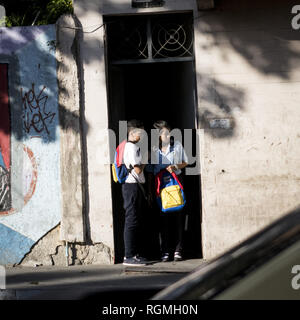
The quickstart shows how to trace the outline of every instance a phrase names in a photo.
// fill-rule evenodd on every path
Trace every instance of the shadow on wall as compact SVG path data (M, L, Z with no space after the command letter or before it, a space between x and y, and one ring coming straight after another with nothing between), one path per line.
M210 26L210 31L215 33L214 43L212 45L219 46L222 42L227 41L237 53L241 55L247 63L261 73L268 75L272 75L289 80L292 69L299 61L299 49L295 47L291 41L300 39L299 31L292 29L291 22L293 16L291 13L293 5L299 4L298 0L280 0L274 1L270 0L258 1L260 0L250 1L243 0L241 1L231 0L227 1L221 0L216 0L216 16L211 22L209 17L205 20ZM223 59L228 61L230 57L223 50ZM223 31L227 31L225 35Z
M5 135L12 135L19 141L39 137L43 143L56 142L58 129L72 130L78 134L83 128L83 154L87 154L85 138L89 129L89 123L84 119L85 103L85 84L82 80L79 94L80 104L80 112L71 112L68 106L61 104L58 112L53 110L53 104L57 103L57 81L56 72L57 62L49 56L55 56L56 38L54 33L40 45L39 41L32 41L37 37L43 37L43 31L50 26L42 26L34 28L23 28L22 32L17 32L21 28L0 28L0 63L8 63L8 55L17 62L13 67L16 71L13 76L8 78L9 90L14 93L10 101L10 107L15 114L16 118L12 117L11 121L17 120L9 126L0 121L0 132ZM291 27L291 8L298 2L293 0L262 1L230 0L216 0L216 6L214 10L199 13L199 17L195 23L196 27L200 26L203 37L207 35L211 41L200 44L203 51L218 47L231 50L218 50L222 55L223 62L230 61L231 57L227 52L234 52L247 64L260 74L278 78L286 82L291 80L294 65L299 64L299 50L293 44L293 40L300 40L300 31L293 31ZM203 128L209 128L208 132L216 138L233 137L237 126L236 113L244 110L246 92L237 84L229 84L216 78L210 73L197 73L199 104L199 111L198 118ZM103 51L98 49L103 45L102 33L98 33L100 38L90 38L89 35L96 32L105 27L100 24L96 26L89 26L83 25L77 20L76 38L73 44L72 56L68 57L77 63L77 74L81 81L84 77L84 65L97 60L104 60ZM97 5L93 2L80 1L77 5L77 11L94 12L100 9L100 0ZM89 53L80 57L79 42L85 40L85 51ZM70 96L75 93L65 89L62 82L59 90L66 96ZM70 71L68 65L60 65L66 73ZM85 158L84 176L88 177ZM214 121L228 119L228 123ZM88 203L88 188L86 188L86 195ZM73 38L64 40L73 42ZM27 54L23 54L22 50L26 50ZM84 182L88 187L88 181ZM31 44L27 45L28 40Z
M201 50L209 50L223 46L231 50L219 50L225 63L230 61L230 52L234 52L242 58L243 62L249 65L260 74L279 78L283 81L291 81L291 73L294 66L299 61L299 52L293 45L292 40L299 40L300 33L291 29L291 8L298 2L294 0L261 1L235 0L215 0L215 9L208 11L199 11L199 17L193 22L196 28L200 25L203 35L209 36L210 41L201 44ZM233 137L237 126L235 114L243 111L246 97L245 90L239 87L239 83L229 84L217 79L212 74L199 72L197 75L199 104L199 112L198 117L201 127L205 129L216 138ZM103 45L102 38L85 43L89 52L82 62L89 64L95 59L104 59L99 53L98 47ZM77 3L78 10L100 10L95 4L91 3L83 5L81 1ZM83 38L101 25L95 27L81 26L87 34L80 32ZM126 8L126 4L115 6L107 1L112 11L121 11ZM216 119L228 119L225 123L213 121ZM168 9L168 2L164 7ZM112 124L117 128L119 124ZM109 23L114 23L112 18Z
M299 49L292 40L300 40L300 33L291 27L291 9L298 2L294 0L260 1L215 0L215 9L207 12L200 12L198 20L195 24L201 28L202 36L207 37L207 41L201 41L201 51L211 53L214 49L218 49L218 59L223 59L223 66L232 63L232 53L237 54L243 64L252 68L253 72L249 75L240 73L244 76L256 76L256 74L276 78L275 81L286 82L292 81L292 69L300 63ZM234 136L237 123L235 114L244 110L246 91L237 83L226 83L209 74L197 74L200 101L198 101L200 110L199 118L202 128L211 130L206 131L215 138L220 138ZM229 74L239 74L239 66L235 63L235 70L224 70ZM229 123L213 123L214 119L227 118ZM223 71L216 68L214 70L221 73ZM256 79L246 79L252 82ZM224 129L222 125L230 127Z
M206 50L223 45L230 45L246 62L260 73L281 78L283 80L290 80L290 73L293 69L294 64L299 61L299 53L290 40L299 40L300 33L291 29L291 8L298 2L294 0L280 1L259 1L215 0L215 10L199 12L199 23L205 24L206 34L212 36L210 42L202 45L202 50ZM45 74L56 76L56 66L45 66L41 63L27 68L23 72L29 74L32 80L27 83L25 88L20 88L17 80L15 90L19 94L11 99L11 105L22 105L23 117L23 128L22 132L18 129L14 133L19 140L27 136L41 135L46 143L55 139L50 133L49 126L54 125L59 126L64 130L73 130L77 133L80 127L73 125L74 121L67 120L80 117L86 136L89 126L85 119L81 119L84 114L72 113L64 105L60 105L60 121L54 122L55 115L47 111L55 92L51 92L46 81L41 81L41 85L37 87L34 82L36 77L45 78ZM243 110L245 94L242 90L217 80L212 76L204 74L197 74L198 87L202 90L199 103L201 112L198 116L203 128L209 128L209 119L218 118L221 113L225 117L230 118L230 130L221 130L223 134L216 134L216 137L230 136L234 135L235 121L233 113L234 109ZM93 61L105 59L100 52L99 47L103 46L103 40L99 38L86 41L85 45L89 54L79 58L76 40L74 42L74 50L72 59L75 59L78 67L78 76L83 77L83 64L89 64ZM28 29L25 34L17 37L13 36L18 28L11 28L5 36L10 38L10 45L15 46L35 36L35 29ZM77 19L77 39L84 39L104 26L82 26ZM98 10L93 3L85 4L76 2L77 10L91 11ZM45 53L45 49L37 44L34 49L43 61L42 56L50 53ZM81 87L81 110L84 110L84 87ZM226 51L222 49L222 58L225 62L230 59ZM48 40L48 46L55 50L55 40ZM67 96L74 93L64 91L63 87L59 89ZM1 29L1 42L7 46ZM115 10L125 8L126 4L117 6ZM204 102L208 107L203 110L200 105ZM6 132L7 128L1 126L0 131ZM68 66L63 66L68 72ZM109 4L112 9L114 4Z
M290 81L294 63L298 58L298 53L289 40L299 39L299 32L293 31L290 24L291 18L291 8L298 1L284 0L273 1L223 0L216 0L215 10L199 12L199 17L194 22L195 27L201 26L201 34L208 37L210 41L201 43L201 50L209 53L213 48L217 48L223 62L230 61L230 54L235 53L245 63L260 75L274 76L284 81ZM235 137L237 125L237 114L244 112L246 99L248 99L246 91L239 83L229 83L216 78L213 74L202 72L200 67L196 76L198 85L197 87L199 100L198 117L201 128L208 129L207 133L218 139ZM94 61L105 58L99 48L104 45L101 38L90 39L89 35L104 27L100 24L96 26L82 25L78 20L78 36L85 41L85 52L89 52L78 62L82 79L84 74L83 64L90 64ZM77 1L77 12L100 11L100 4L89 2ZM118 12L126 8L126 4L115 6L110 2L111 12ZM81 112L85 109L84 100L85 89L82 81L81 94ZM111 123L112 128L118 128L118 123ZM114 23L112 16L109 23ZM222 50L223 46L230 49ZM228 121L222 122L223 118Z
M5 123L1 122L0 130L4 135L9 135L13 134L16 139L21 141L33 138L41 138L44 143L54 142L57 138L57 127L59 126L64 130L72 130L79 134L80 127L72 119L77 119L77 122L81 121L79 114L70 112L66 106L61 105L57 108L58 99L57 74L57 62L55 57L56 45L56 38L54 26L51 25L47 26L0 28L0 40L1 44L0 55L0 63L8 65L7 79L9 95L9 106L11 117L11 121L10 126ZM63 86L59 88L61 94L70 95L75 94L72 92L65 92ZM22 117L20 122L13 113ZM67 66L63 64L62 68L67 72ZM8 93L2 93L3 100L7 98L3 96ZM76 59L76 52L74 52L74 57L69 58ZM89 124L85 123L86 131Z

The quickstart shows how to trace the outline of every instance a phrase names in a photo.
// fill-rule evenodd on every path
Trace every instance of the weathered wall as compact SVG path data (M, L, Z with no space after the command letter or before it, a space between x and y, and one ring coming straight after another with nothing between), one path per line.
M1 108L0 136L2 157L0 161L1 170L0 199L0 264L10 264L19 263L24 256L36 242L60 222L60 143L58 109L58 96L56 70L55 47L56 36L54 24L49 26L13 28L0 28L0 46L1 94L0 98Z
M61 174L62 189L61 214L61 230L60 239L71 242L83 242L86 240L85 231L85 221L83 211L84 201L83 192L84 178L82 170L83 160L81 137L82 125L83 120L81 116L80 107L80 95L79 83L80 65L77 65L78 54L76 23L74 17L70 15L61 16L56 24L57 36L57 48L56 52L57 64L57 77L59 93L58 101L59 105L60 130Z
M65 242L59 240L61 232L61 227L60 225L49 231L40 241L39 241L32 246L30 253L28 253L20 263L23 266L59 266L76 265L99 264L111 264L111 253L109 248L104 246L101 242L93 245L84 243L69 243L67 248Z
M110 182L110 165L102 165L104 156L108 154L108 138L103 133L108 126L106 87L104 55L103 30L100 26L102 23L102 17L100 13L101 2L97 1L74 1L75 13L78 19L78 27L83 29L80 35L79 49L80 55L80 82L81 90L80 95L82 112L85 122L82 127L84 139L86 163L85 182L88 187L88 191L85 195L86 203L85 209L86 213L87 236L90 241L94 243L101 243L110 248L113 256L113 251L112 208Z
M90 240L91 228L96 233L102 228L111 230L111 217L98 217L96 211L89 217L89 202L86 196L89 185L85 148L85 139L82 130L87 134L89 127L88 122L84 120L84 84L80 88L79 81L83 73L82 64L79 60L80 50L77 42L80 36L76 18L68 15L60 18L56 25L36 27L0 28L0 105L1 109L0 128L0 264L45 265L65 265L65 241L70 242L70 264L113 263L112 243L93 237L94 244Z
M291 29L291 8L297 1L227 1L218 1L215 10L201 14L195 23L197 77L200 126L204 131L201 142L203 213L202 229L203 233L203 253L205 258L211 258L244 239L299 204L300 140L300 132L299 128L300 114L299 104L300 98L300 33ZM212 121L216 119L224 119L223 125ZM225 128L213 128L214 124Z

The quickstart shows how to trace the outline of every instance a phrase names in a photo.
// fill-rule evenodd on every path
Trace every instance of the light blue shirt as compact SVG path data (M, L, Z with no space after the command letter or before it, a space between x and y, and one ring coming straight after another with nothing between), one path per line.
M170 165L180 164L184 162L188 163L188 158L184 149L182 145L179 141L175 141L173 148L172 149L169 143L167 150L164 154L159 148L153 146L153 151L155 155L155 164L152 164L152 170L150 169L154 174L155 176L160 170L164 169ZM181 169L175 170L175 174L178 175L181 173Z

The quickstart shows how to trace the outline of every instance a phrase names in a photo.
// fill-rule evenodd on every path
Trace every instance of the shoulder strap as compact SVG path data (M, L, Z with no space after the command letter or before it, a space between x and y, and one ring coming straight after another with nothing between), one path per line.
M136 181L140 188L142 192L144 197L146 200L147 202L147 196L143 186L138 180L138 179L130 172L134 169L132 165L130 165L130 169L128 169L126 168L128 172L128 174L132 174L131 175Z
M162 164L162 156L160 148L159 151L159 164ZM171 145L170 143L170 153L174 151L174 145L173 144Z
M159 155L159 164L162 164L162 156L160 148L158 151Z
M174 150L174 144L171 145L170 143L170 152L173 152Z
M176 174L175 173L174 171L172 174L171 172L171 174L178 184L183 191L183 186L179 180Z
M162 177L163 173L164 170L162 170L156 174L155 177L155 187L156 195L158 196L160 192L161 186Z

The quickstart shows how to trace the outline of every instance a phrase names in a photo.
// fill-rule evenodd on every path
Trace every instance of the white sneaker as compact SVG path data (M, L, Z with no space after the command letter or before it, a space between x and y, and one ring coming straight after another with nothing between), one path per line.
M182 259L183 261L182 256L180 252L175 252L174 255L174 261L182 261Z

